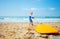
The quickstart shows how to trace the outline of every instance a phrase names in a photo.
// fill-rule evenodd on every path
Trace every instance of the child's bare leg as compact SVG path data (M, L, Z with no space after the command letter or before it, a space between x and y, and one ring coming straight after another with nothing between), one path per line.
M33 27L33 22L31 24Z
M30 24L29 22L29 26L33 26L33 25L32 21Z

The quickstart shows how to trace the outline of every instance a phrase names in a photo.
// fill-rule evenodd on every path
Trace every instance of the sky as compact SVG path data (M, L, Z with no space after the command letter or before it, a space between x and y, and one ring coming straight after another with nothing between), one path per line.
M0 16L29 16L29 14L32 10L33 13L33 16L60 16L60 0L0 0Z

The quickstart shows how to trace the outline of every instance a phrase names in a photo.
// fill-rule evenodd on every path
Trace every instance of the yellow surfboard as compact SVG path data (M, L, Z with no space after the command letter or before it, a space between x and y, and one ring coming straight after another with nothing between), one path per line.
M51 25L43 24L38 24L35 29L37 31L35 32L42 33L58 33L58 30L52 26Z

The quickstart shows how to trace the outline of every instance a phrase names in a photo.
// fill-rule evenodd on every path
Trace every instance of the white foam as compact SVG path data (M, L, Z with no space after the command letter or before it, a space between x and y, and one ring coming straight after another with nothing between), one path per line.
M29 19L27 18L22 18L24 19L18 18L3 18L5 19L0 19L0 22L29 22ZM37 18L33 19L33 22L60 22L60 19L58 18Z

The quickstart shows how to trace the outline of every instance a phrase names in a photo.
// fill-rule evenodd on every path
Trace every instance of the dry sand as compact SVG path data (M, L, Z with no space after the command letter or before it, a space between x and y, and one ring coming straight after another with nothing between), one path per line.
M29 23L25 22L26 23L0 23L0 39L46 39L44 38L38 37L41 35L39 34L34 30L36 25L41 23L34 23L34 26L29 26ZM60 32L60 22L53 22L55 23L51 22L49 23L47 22L44 24L49 24L53 26L57 29L59 30L59 34ZM56 36L56 37L60 37L60 36Z

